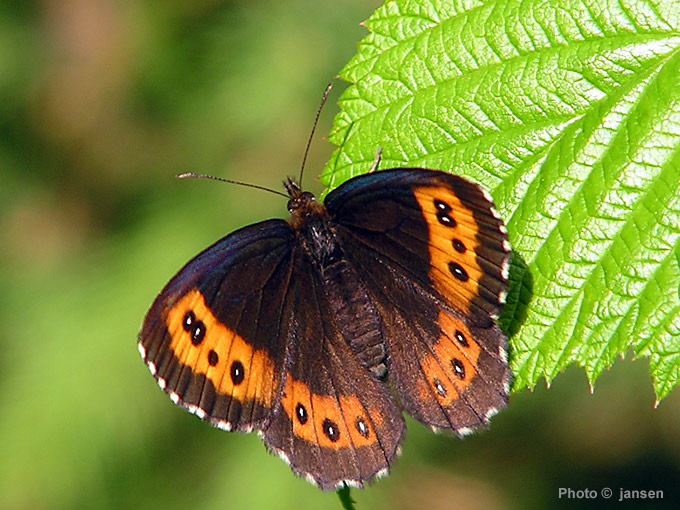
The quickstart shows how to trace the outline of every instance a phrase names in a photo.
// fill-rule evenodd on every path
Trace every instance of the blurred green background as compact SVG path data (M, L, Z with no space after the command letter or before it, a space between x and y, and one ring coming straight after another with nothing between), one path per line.
M294 477L283 462L267 454L257 437L219 432L170 404L138 357L135 335L154 296L187 259L232 229L269 217L285 217L285 200L263 192L205 181L177 181L178 172L205 172L277 188L285 175L296 175L322 90L350 58L365 31L359 26L379 1L167 1L55 0L48 2L2 2L0 14L0 509L121 508L339 508L338 499ZM646 361L626 359L602 376L592 396L582 372L574 367L556 379L553 388L515 394L508 409L494 419L490 431L462 440L434 435L411 420L402 455L389 476L366 491L352 491L359 508L417 509L570 508L576 506L674 508L680 499L680 394L677 390L656 409ZM312 147L304 186L317 193L322 188L314 181L333 148L318 135ZM558 488L614 490L612 501L571 501L558 498ZM664 489L664 500L618 504L618 489ZM328 133L343 84L338 81L321 119L318 134Z

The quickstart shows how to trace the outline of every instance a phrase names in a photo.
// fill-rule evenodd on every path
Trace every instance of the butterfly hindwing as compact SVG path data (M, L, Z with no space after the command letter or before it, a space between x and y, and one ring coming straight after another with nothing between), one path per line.
M285 376L285 381L280 405L264 435L265 444L289 462L293 471L324 489L335 489L343 483L359 486L386 472L396 455L405 427L401 412L386 387L370 375L353 355L340 329L323 282L319 274L302 254L296 258L289 293L289 333L293 347Z
M348 261L357 271L370 293L382 320L389 357L388 380L395 389L405 410L430 427L450 429L461 435L485 423L494 412L505 406L510 376L506 358L506 337L491 320L499 311L507 287L506 276L509 250L502 225L493 212L491 201L478 187L460 178L443 173L416 169L385 171L354 179L330 194L326 201L329 212L338 225L337 232Z

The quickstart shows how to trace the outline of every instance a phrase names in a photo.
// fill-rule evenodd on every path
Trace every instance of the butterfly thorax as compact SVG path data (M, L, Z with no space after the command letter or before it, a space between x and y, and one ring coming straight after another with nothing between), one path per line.
M342 256L342 251L339 245L325 205L317 200L312 193L301 190L300 186L290 177L283 183L289 195L288 208L290 215L289 223L295 231L302 246L307 254L321 270L340 260Z

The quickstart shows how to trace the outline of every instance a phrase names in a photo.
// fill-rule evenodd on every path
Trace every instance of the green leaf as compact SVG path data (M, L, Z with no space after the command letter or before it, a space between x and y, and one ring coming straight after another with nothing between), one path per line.
M511 365L515 376L514 391L534 386L542 376L549 383L572 362L583 367L592 386L599 375L627 351L648 358L658 402L675 387L680 376L680 38L680 11L675 0L641 1L564 0L484 1L403 0L386 2L365 24L369 33L340 76L351 83L342 96L330 140L337 146L320 180L331 188L369 169L378 148L383 148L380 168L417 166L451 171L481 183L492 193L499 211L506 220L513 249L510 296L501 323L511 336Z

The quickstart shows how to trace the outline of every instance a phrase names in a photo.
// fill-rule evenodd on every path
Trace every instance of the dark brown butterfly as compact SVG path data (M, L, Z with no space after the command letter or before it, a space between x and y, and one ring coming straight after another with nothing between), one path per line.
M139 337L139 350L149 369L172 401L217 427L242 432L257 430L268 449L283 458L294 472L327 491L346 483L358 487L385 473L396 457L405 429L402 410L433 429L446 429L462 436L483 425L507 403L511 373L506 362L506 337L494 323L506 296L510 249L505 229L487 193L474 184L444 172L421 169L392 169L355 177L330 193L322 204L290 178L287 182L289 221L276 219L250 225L227 236L191 260L163 289L146 315Z

